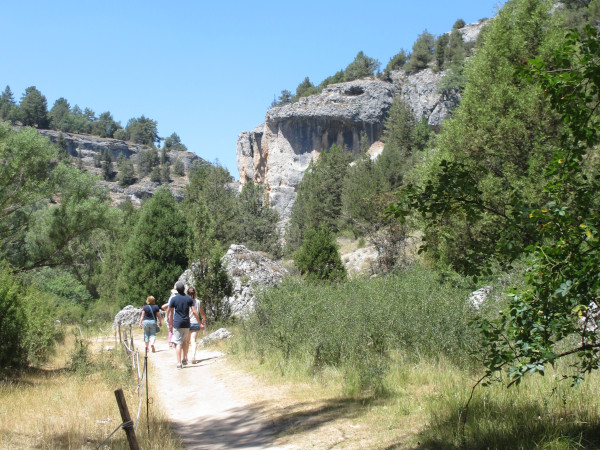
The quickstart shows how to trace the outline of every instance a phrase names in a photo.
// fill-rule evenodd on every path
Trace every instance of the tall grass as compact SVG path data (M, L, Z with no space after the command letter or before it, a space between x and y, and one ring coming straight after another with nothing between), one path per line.
M417 360L423 357L436 358L440 353L462 365L469 361L475 339L468 322L472 314L466 302L468 291L440 282L432 272L418 265L400 274L371 280L357 279L341 284L309 284L299 280L288 281L278 288L260 293L256 306L256 312L246 324L245 347L260 356L276 352L281 358L280 368L284 373L286 366L304 364L306 371L315 374L327 367L337 367L344 373L347 394L356 395L378 395L386 392L385 377L390 364L389 352L401 348L407 358Z
M478 335L469 324L475 313L466 302L470 290L442 282L430 270L417 266L404 273L372 280L354 280L340 285L316 285L292 280L273 290L262 292L257 301L255 315L240 325L243 329L240 338L230 344L230 350L246 358L244 365L260 372L260 366L277 371L281 380L309 380L328 387L320 401L329 401L331 394L355 400L353 404L374 436L364 448L480 449L527 448L561 449L600 449L600 375L593 373L580 386L573 388L560 378L570 362L548 369L545 377L537 376L526 379L521 385L507 389L505 380L500 378L489 386L476 388L469 410L468 419L463 431L464 406L476 381L484 371L477 362ZM500 305L492 302L482 314L496 314Z
M123 389L131 416L135 419L138 402L136 376L132 373L130 363L120 350L107 352L89 335L78 333L67 332L65 344L58 346L57 353L49 363L38 367L16 372L4 372L0 377L0 441L2 448L37 448L44 449L67 448L94 448L101 442L122 422L113 392L119 388ZM141 448L156 449L160 448L175 449L183 448L180 439L172 432L166 417L157 405L149 411L151 433L148 437L145 409L141 415L136 434ZM124 449L129 448L124 432L120 430L112 436L103 448ZM150 397L158 397L151 384Z

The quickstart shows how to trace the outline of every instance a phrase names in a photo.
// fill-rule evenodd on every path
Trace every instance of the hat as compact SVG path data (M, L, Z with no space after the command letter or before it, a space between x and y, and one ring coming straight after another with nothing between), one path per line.
M183 294L185 291L185 285L182 281L178 281L175 285L175 287L178 293Z

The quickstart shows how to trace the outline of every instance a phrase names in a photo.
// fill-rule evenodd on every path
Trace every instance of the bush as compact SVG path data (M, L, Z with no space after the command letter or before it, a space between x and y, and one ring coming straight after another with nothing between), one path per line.
M12 273L6 264L0 262L0 309L2 313L0 317L0 367L23 367L31 363L37 363L45 361L51 353L55 344L62 336L62 331L55 327L54 321L55 305L51 298L44 295L32 287L25 289Z
M318 231L310 230L306 233L306 237L301 247L296 254L295 263L303 275L309 280L322 281L338 281L346 279L346 271L341 260L336 243L332 234L327 227L323 227Z
M441 282L433 272L420 266L414 266L402 273L370 280L357 280L331 285L317 285L296 280L288 280L278 287L258 294L255 312L246 325L245 339L246 349L260 355L268 355L273 358L282 357L284 364L293 360L303 362L309 371L317 372L328 366L338 367L344 372L347 392L351 394L379 394L385 391L384 382L391 352L401 351L409 359L448 357L458 365L466 365L472 361L471 350L476 348L475 331L467 324L471 315L466 302L469 290Z

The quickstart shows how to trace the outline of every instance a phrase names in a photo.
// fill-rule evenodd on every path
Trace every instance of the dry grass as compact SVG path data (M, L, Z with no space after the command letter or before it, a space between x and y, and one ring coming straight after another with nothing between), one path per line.
M137 377L126 367L127 361L111 352L97 353L103 342L91 339L94 364L101 364L101 369L92 371L88 376L67 371L70 350L74 344L74 337L70 332L68 338L49 364L19 373L7 374L0 380L0 440L3 448L35 448L44 449L67 448L94 448L107 437L121 422L119 411L115 399L114 390L123 388L130 414L134 420L138 410ZM136 433L141 447L147 449L157 448L178 449L183 448L179 439L171 430L167 420L158 407L150 408L151 439L148 439L144 396L140 418ZM107 443L109 449L129 448L123 430L118 430ZM150 398L159 397L150 385Z
M229 362L239 370L253 374L256 380L247 392L248 401L260 407L278 431L276 444L296 448L326 449L334 447L348 449L447 449L461 447L461 414L477 375L456 367L452 362L407 359L398 354L393 356L393 363L385 381L387 392L378 398L359 398L345 396L343 375L331 367L315 376L308 374L301 364L288 363L282 371L274 359L247 359L248 355L236 347L235 341L229 341L222 350L229 353ZM572 388L549 367L547 377L529 377L521 386L507 389L505 383L496 383L489 387L477 389L471 407L465 432L466 448L533 448L564 449L599 448L600 414L600 374L594 372L580 387Z

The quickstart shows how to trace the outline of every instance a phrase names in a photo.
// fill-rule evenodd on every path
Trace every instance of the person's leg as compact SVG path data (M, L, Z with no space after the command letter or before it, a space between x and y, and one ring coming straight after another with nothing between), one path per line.
M188 352L189 350L189 346L191 345L193 349L193 353L192 364L196 364L196 340L198 333L198 331L194 330L192 331L191 329L190 334L190 338L188 346Z
M176 352L177 368L181 368L182 366L182 342L183 342L181 333L181 329L175 328L173 330L173 342L175 345Z

